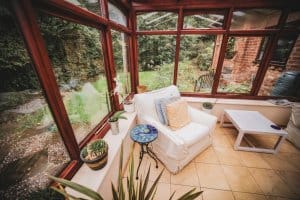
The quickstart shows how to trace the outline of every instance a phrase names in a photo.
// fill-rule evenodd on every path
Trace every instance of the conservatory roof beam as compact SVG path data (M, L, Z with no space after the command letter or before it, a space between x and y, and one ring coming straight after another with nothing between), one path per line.
M168 13L166 14L161 16L157 18L152 20L152 21L145 23L148 25L156 21L166 17L172 14L173 13Z
M209 18L198 15L195 15L195 17L205 20L211 22L216 23L222 25L222 23L218 21L210 19Z

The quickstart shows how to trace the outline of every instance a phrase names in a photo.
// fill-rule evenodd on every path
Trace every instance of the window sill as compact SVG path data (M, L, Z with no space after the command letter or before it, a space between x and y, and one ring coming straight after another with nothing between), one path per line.
M128 133L136 124L136 112L132 113L124 113L128 120L121 119L119 125L120 129L120 133L117 135L113 135L110 129L104 137L106 142L107 142L109 146L108 153L108 161L105 167L99 170L92 170L84 163L82 166L71 180L77 183L85 186L93 190L98 192L102 195L104 199L111 199L109 195L111 195L111 182L116 182L118 173L117 172L119 171L114 169L117 168L118 170L119 156L122 142L124 141L123 150L124 151L123 158L125 164L128 159L133 143L130 138ZM67 187L67 191L71 194L77 197L86 198L85 196Z
M257 100L235 99L229 99L215 98L187 97L183 97L189 104L190 105L196 108L201 110L202 108L202 103L205 102L210 102L214 104L213 111L212 109L212 114L215 115L220 121L222 114L223 116L224 109L252 110L257 111L261 113L266 117L276 124L285 126L288 122L290 117L291 112L291 108L290 106L286 106L276 105L266 100Z

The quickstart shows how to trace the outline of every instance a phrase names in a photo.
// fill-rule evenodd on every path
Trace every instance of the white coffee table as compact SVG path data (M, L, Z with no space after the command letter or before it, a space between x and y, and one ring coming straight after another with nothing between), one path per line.
M221 127L227 127L233 125L238 131L238 135L234 145L234 149L237 150L268 153L277 153L281 145L287 136L287 132L282 129L278 130L271 127L271 125L276 125L268 119L258 112L256 111L235 110L231 110L225 109L221 119ZM245 140L253 147L245 147L241 146L241 142L245 134L274 135L279 137L273 149L263 148L256 148L245 136ZM231 123L223 123L226 117Z

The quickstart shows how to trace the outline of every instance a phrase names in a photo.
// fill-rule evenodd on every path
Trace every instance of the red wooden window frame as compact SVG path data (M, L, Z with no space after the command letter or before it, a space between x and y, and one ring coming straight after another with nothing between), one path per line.
M238 1L224 1L216 2L215 0L201 1L194 0L178 1L168 0L164 1L156 0L149 2L142 3L138 0L133 0L130 4L126 1L122 0L110 0L127 15L128 26L126 27L109 20L108 5L107 0L99 0L101 7L102 17L65 1L57 0L13 0L9 2L19 27L23 35L27 48L32 60L39 79L55 121L72 160L67 168L61 173L61 177L68 178L72 177L76 171L82 164L79 158L79 151L89 140L95 137L103 137L110 128L106 121L112 113L110 113L94 128L86 139L78 145L61 98L44 42L39 29L34 13L35 9L40 10L54 16L70 21L90 26L99 30L102 35L102 46L109 91L116 85L113 81L115 73L112 51L111 29L126 33L129 37L129 61L131 68L131 84L132 92L136 92L136 87L139 83L138 76L138 52L137 39L138 35L176 35L176 46L174 72L173 83L177 84L177 75L179 58L180 42L180 36L186 34L222 34L223 36L212 92L210 95L193 93L182 93L183 96L195 96L231 98L264 99L271 97L257 96L259 90L271 59L271 52L273 51L280 36L286 34L299 34L299 30L284 29L284 24L288 16L290 10L298 5L298 0L277 1L269 0L264 1L256 0L241 3ZM229 36L246 36L248 35L255 35L270 36L270 41L265 49L267 53L263 56L261 66L258 71L250 95L239 95L221 94L217 93L218 83L220 78L227 42ZM244 9L247 8L279 8L283 11L280 17L277 29L257 30L230 30L230 25L232 16L232 12L236 9ZM178 13L177 29L169 31L137 31L136 16L137 12L166 11L174 11ZM225 15L223 29L204 29L186 30L182 28L183 24L184 11L191 11L204 12L213 10L225 10ZM116 95L111 98L112 110L119 110L120 106Z

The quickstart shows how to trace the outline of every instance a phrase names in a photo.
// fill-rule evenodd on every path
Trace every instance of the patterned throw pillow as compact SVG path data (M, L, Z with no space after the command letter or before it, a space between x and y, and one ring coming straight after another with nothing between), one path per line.
M175 101L179 100L181 98L179 97L172 97L168 98L164 98L156 99L154 101L156 109L157 114L160 122L165 125L168 125L168 123L166 111L166 105Z
M188 106L187 102L183 100L179 100L168 104L166 105L167 117L169 125L172 130L176 130L181 128L190 123L191 121L190 117L188 113Z

